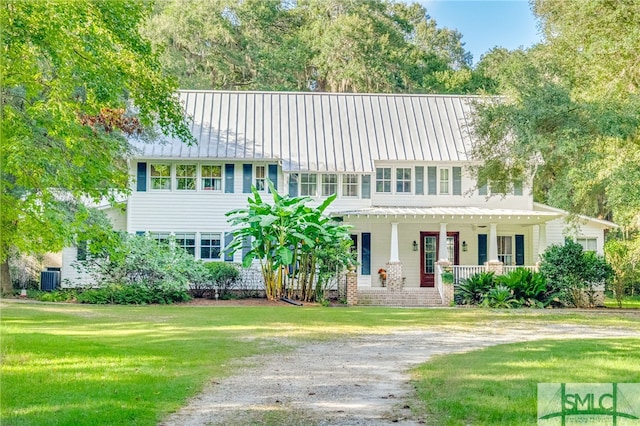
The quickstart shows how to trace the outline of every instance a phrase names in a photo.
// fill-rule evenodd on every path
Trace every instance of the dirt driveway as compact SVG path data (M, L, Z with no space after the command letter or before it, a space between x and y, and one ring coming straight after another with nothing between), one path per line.
M412 425L423 424L424 420L412 418L410 407L412 394L408 369L438 354L459 353L493 345L550 338L558 339L639 336L636 331L613 328L593 328L575 325L506 325L502 322L494 326L485 324L472 329L451 327L428 330L407 330L384 334L368 334L322 343L306 344L284 354L255 357L245 360L236 375L211 384L185 407L168 418L162 425L207 425L214 424L235 425L260 424L269 418L269 413L281 412L273 424L344 425L378 425L391 424Z

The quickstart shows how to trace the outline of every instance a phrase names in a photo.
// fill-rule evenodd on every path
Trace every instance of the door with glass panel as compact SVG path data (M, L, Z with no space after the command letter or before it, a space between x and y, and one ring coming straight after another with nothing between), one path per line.
M420 247L420 257L421 255L420 266L421 270L420 277L420 287L434 287L435 283L435 272L437 260L441 258L438 253L439 245L439 232L420 232L420 238L421 242ZM448 258L451 263L456 265L459 264L459 232L447 232L447 244Z

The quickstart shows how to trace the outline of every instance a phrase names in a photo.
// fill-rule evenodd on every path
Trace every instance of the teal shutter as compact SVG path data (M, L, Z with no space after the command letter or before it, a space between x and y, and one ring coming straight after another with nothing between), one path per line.
M462 178L461 171L461 167L453 167L452 170L452 175L453 183L452 194L455 195L462 195L462 184L461 180Z
M249 237L245 237L243 240L242 249L242 258L244 261L245 256L248 254L251 249L251 241Z
M296 173L290 173L289 176L289 195L292 197L297 197L298 195L298 176L300 176Z
M371 175L363 175L362 178L362 198L365 199L370 199L371 197Z
M273 184L277 191L278 185L278 166L275 164L271 164L269 165L268 166L268 177L269 179Z
M136 236L143 236L145 235L145 231L137 231L135 232Z
M137 162L137 192L147 192L147 162Z
M224 243L225 245L224 250L225 248L224 255L224 261L228 262L232 262L233 260L233 254L229 252L226 250L227 248L231 243L233 239L233 233L231 232L227 232L224 236Z
M225 164L225 193L233 193L234 191L234 164Z
M422 166L416 166L415 169L415 194L418 195L424 195L424 167Z
M484 265L485 262L487 262L487 234L478 234L478 265Z
M522 180L516 180L514 183L514 195L519 196L523 195L523 184Z
M524 265L525 263L525 256L524 239L524 235L515 235L515 261L516 265Z
M243 164L243 193L250 193L251 191L252 181L252 177L253 165L251 164Z
M362 256L361 275L371 275L371 233L362 233Z
M488 193L488 188L487 181L485 180L479 180L478 183L478 191L479 195L487 195Z
M428 195L436 195L437 193L437 168L432 166L428 167L427 166L428 191Z

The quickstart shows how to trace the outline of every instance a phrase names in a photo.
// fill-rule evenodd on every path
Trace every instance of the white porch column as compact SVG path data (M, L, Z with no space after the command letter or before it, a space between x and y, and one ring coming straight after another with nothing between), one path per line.
M399 256L398 233L398 222L391 222L391 234L390 253L390 257L389 262L400 262Z
M439 256L438 263L448 263L449 261L448 257L447 242L447 223L440 223L439 242L438 256Z
M540 259L540 255L546 250L547 246L547 242L546 223L543 223L539 225L538 233L539 231L538 240L538 255L536 259L537 263Z
M490 223L489 240L489 256L488 263L499 263L498 257L497 242L497 223Z

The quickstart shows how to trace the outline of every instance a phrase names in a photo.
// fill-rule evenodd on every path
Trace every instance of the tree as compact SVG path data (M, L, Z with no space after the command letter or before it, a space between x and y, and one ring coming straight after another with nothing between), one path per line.
M145 29L156 45L163 49L162 61L166 69L178 75L183 86L205 89L311 90L341 92L434 92L470 90L472 75L470 64L471 57L464 49L459 32L439 27L421 5L379 0L358 1L346 0L304 0L297 2L284 2L277 0L219 0L212 2L201 0L190 2L188 8L181 0L167 0L160 5Z
M273 197L273 204L264 201L256 189L252 188L253 198L248 198L248 208L235 210L228 213L229 221L235 228L234 238L228 248L228 252L233 253L243 248L249 248L243 259L243 265L248 268L255 258L259 260L267 297L271 300L276 300L284 296L292 297L296 296L302 300L309 301L318 295L314 290L314 285L319 284L322 291L323 280L329 279L333 271L339 272L353 262L349 248L351 241L348 232L349 227L335 222L330 218L323 216L325 210L335 198L335 194L328 198L318 207L308 207L309 197L295 197L281 196L269 180L269 187ZM319 270L321 277L315 276Z
M156 125L166 134L188 141L193 141L183 117L182 109L175 95L176 83L162 75L159 62L148 41L139 34L139 26L151 12L151 6L143 1L116 0L108 2L97 0L44 2L6 1L0 7L0 23L2 42L1 94L2 102L1 138L2 234L0 245L0 260L2 264L2 291L11 291L7 260L11 249L26 253L59 250L73 241L78 230L88 232L86 219L91 213L85 205L88 200L114 199L118 193L126 193L129 186L127 163L130 148L124 136L139 135Z
M527 50L508 51L496 50L485 56L478 66L495 80L503 97L501 101L478 102L475 126L479 141L474 150L475 157L487 166L479 172L480 178L490 176L509 181L535 177L535 199L573 212L614 219L624 224L632 224L640 211L640 70L637 63L640 46L640 3L633 0L610 1L596 0L585 3L576 1L536 0L533 10L540 19L545 38L544 42Z

